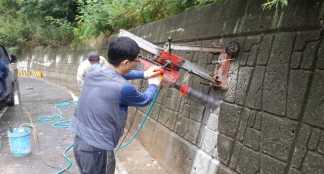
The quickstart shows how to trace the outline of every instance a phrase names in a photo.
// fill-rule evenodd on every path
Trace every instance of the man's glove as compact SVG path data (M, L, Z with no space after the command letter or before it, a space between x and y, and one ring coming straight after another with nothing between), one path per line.
M145 71L144 72L144 78L147 79L160 75L164 74L163 73L163 69L161 67L157 66L152 66Z
M148 79L148 83L149 85L154 84L152 85L160 86L161 82L163 78L163 76L161 75L157 75L159 76L152 77Z

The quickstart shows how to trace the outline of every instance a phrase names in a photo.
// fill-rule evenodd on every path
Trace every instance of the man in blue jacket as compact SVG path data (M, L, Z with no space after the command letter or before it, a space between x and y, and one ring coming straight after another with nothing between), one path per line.
M160 75L157 75L158 71L152 70L143 72L134 70L139 61L137 57L139 53L140 49L136 42L129 38L125 37L119 37L111 42L108 49L108 61L113 67L108 67L96 66L91 69L86 76L82 92L79 99L79 103L74 116L72 127L75 134L75 141L74 154L81 174L114 174L115 168L115 162L114 151L123 132L127 118L128 106L146 106L152 101L154 94L158 89L161 81ZM144 92L139 92L128 80L140 78L144 78L148 78L149 85Z

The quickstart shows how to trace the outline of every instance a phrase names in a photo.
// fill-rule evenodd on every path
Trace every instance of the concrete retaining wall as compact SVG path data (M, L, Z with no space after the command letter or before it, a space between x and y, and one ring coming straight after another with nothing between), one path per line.
M194 77L188 82L194 87L212 95L219 95L224 97L224 101L219 109L212 109L203 105L198 101L179 96L177 91L173 89L163 89L160 97L151 118L140 135L140 140L153 157L171 173L180 174L289 174L324 174L324 38L321 28L322 3L316 1L294 0L289 1L289 7L276 11L262 11L260 0L242 0L236 1L228 0L220 5L216 4L198 9L191 10L170 18L145 25L131 30L136 34L156 43L161 44L166 41L168 36L172 36L174 42L189 45L209 46L215 43L220 43L236 40L241 44L241 51L231 66L229 88L226 92L215 91L200 83L199 79ZM32 64L32 69L45 71L46 79L68 87L77 91L75 76L76 69L82 55L88 52L88 48L81 50L33 50L28 58ZM177 53L211 71L214 69L213 60L217 60L217 56L205 53L177 52ZM130 111L128 125L133 130L141 119L145 108ZM136 81L137 86L143 88L146 82ZM99 51L106 52L101 47ZM51 62L47 67L46 62Z

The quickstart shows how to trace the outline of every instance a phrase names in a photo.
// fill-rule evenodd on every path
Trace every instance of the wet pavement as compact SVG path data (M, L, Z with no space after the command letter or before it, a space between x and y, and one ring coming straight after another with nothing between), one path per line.
M71 100L70 94L64 90L47 84L42 81L28 78L19 78L20 94L20 104L13 107L9 107L6 113L2 117L0 121L0 127L2 148L0 150L0 174L11 174L30 173L35 174L56 173L66 166L63 156L64 149L72 144L73 135L70 130L61 128L55 128L47 124L38 122L38 118L42 116L48 116L59 113L59 109L55 107L55 103L67 100ZM10 148L8 144L8 138L6 132L9 126L14 127L19 127L20 125L26 123L34 126L32 137L32 153L25 157L14 157L10 152ZM61 109L62 113L67 119L70 118L74 111L74 107L72 106ZM78 173L77 168L74 164L71 169L71 173Z
M72 101L71 93L65 89L48 83L44 81L30 78L19 78L20 92L20 104L9 108L5 113L0 120L0 141L2 145L0 149L0 174L23 174L27 173L36 174L55 174L67 165L63 157L63 151L73 143L73 134L69 129L61 128L56 128L48 124L39 122L39 118L45 116L50 116L56 114L61 114L65 119L69 120L73 114L74 110L73 104L60 108L55 107L57 103L68 100ZM126 149L122 150L117 153L117 169L116 174L168 174L158 164L155 160L154 161L137 140ZM32 153L25 157L14 157L10 152L10 148L8 144L8 138L6 132L9 127L18 127L22 124L27 124L34 126L32 137ZM75 174L79 173L74 161L73 165L66 173L71 173ZM73 161L72 152L69 156Z

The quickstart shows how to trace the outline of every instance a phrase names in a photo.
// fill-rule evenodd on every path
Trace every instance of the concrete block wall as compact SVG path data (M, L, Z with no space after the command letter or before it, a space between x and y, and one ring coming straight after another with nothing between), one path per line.
M25 49L22 55L22 60L18 64L18 68L26 70L37 70L41 71L45 73L44 79L57 85L65 87L77 94L80 94L79 88L76 82L76 78L77 70L79 64L82 60L86 59L87 55L90 52L95 50L99 52L100 55L106 57L106 50L100 47L96 47L82 45L77 48L61 47L63 48L51 48L37 47L33 49ZM27 64L27 67L19 65L24 65Z
M135 28L131 31L157 44L163 44L171 35L174 42L189 45L210 46L216 43L222 43L237 40L241 46L241 51L231 66L230 73L229 89L225 91L216 91L202 84L199 78L193 77L187 82L193 87L211 95L223 97L224 101L219 108L215 109L205 106L196 100L179 96L176 90L168 88L163 88L157 104L150 119L140 135L140 141L155 159L172 174L320 174L324 173L324 39L321 23L323 11L322 2L318 1L290 0L288 8L270 11L262 10L260 0L241 0L237 1L225 0L223 4L217 4L197 9L189 10L176 16ZM32 68L45 71L47 75L46 79L76 90L75 79L76 68L81 56L88 52L89 47L76 50L59 49L55 50L33 50L29 58L34 57ZM216 65L211 63L217 59L217 55L210 55L206 53L180 52L174 52L212 72ZM134 131L142 118L145 108L134 109L130 110L127 127ZM44 66L46 56L54 62L48 67ZM142 81L134 81L140 88L144 88L146 83ZM60 56L62 61L57 61ZM104 49L98 48L104 53Z

